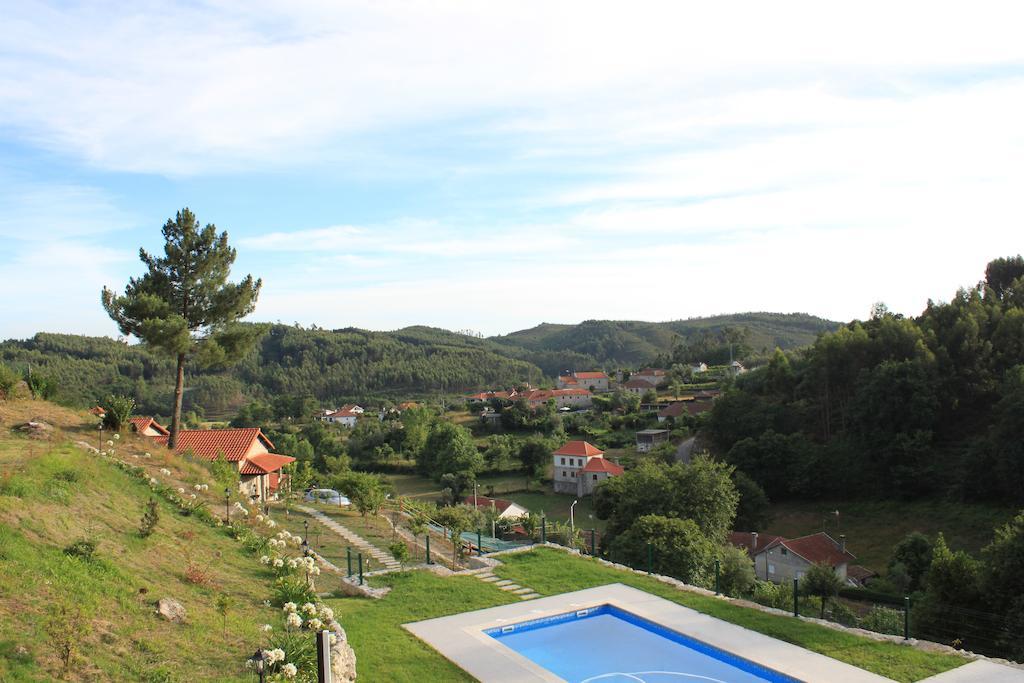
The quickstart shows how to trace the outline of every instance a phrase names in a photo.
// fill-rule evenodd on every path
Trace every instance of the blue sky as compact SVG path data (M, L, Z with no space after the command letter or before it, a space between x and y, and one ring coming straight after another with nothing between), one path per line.
M838 10L824 3L706 5L674 2L604 3L327 2L182 2L180 3L4 3L0 53L0 338L29 336L39 330L116 335L99 304L99 291L141 272L136 250L159 248L159 227L183 205L228 232L239 253L235 276L253 273L266 283L254 319L388 330L415 323L500 334L538 323L604 318L662 320L750 310L801 311L841 320L865 316L875 300L909 315L979 279L988 259L1021 252L1024 126L1024 56L1019 3L861 3Z

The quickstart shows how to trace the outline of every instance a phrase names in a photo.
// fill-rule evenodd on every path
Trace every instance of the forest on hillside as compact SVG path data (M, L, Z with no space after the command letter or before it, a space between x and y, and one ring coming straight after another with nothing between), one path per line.
M520 333L488 339L420 325L386 333L349 328L336 330L271 324L254 349L236 365L226 369L188 366L184 410L215 417L230 417L249 401L337 404L347 401L382 402L417 397L458 394L489 388L510 387L527 381L538 386L565 369L626 368L673 358L682 349L706 349L709 356L729 354L723 329L742 340L767 340L767 328L784 349L813 341L817 330L836 326L816 318L775 314L753 314L679 322L678 331L661 330L657 345L650 343L625 355L615 350L628 347L637 327L675 324L602 322L559 327L559 339L554 341L525 336L526 346L516 344ZM30 369L52 380L57 392L54 399L68 405L86 406L111 393L133 396L141 413L168 415L172 401L175 367L172 358L110 338L62 334L40 333L29 339L0 342L0 360L22 374ZM735 344L737 358L753 352L751 343ZM638 359L634 366L623 362L626 357Z
M984 501L1024 502L1024 261L1019 257L993 260L978 285L958 290L948 303L929 302L921 317L905 318L877 305L869 321L855 321L819 337L811 347L789 352L777 351L763 369L744 375L714 406L707 430L715 451L759 483L772 499L890 497L905 499L938 496Z

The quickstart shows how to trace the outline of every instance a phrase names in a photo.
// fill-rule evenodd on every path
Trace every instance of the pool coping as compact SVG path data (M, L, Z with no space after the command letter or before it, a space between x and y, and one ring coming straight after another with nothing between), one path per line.
M891 680L851 665L696 611L673 602L620 583L616 583L534 600L405 624L403 627L433 647L445 657L483 683L511 683L527 681L561 682L561 678L484 633L487 629L609 604L766 667L808 683L823 681L831 683L876 683Z

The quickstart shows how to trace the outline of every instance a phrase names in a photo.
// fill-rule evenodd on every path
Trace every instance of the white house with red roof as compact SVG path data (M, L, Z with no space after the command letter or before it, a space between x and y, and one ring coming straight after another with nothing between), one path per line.
M342 408L342 409L329 413L318 418L320 421L332 424L339 424L348 428L355 428L360 413L353 411L349 405Z
M599 371L585 371L583 372L573 372L569 374L559 376L558 381L558 388L562 389L579 388L583 388L596 393L605 392L609 391L609 378L606 373Z
M282 472L283 467L295 461L293 457L273 453L274 445L259 428L239 428L233 429L199 430L179 430L175 451L180 454L189 453L194 457L212 461L223 457L227 462L236 464L240 475L239 489L244 495L266 501L276 496L287 475ZM157 442L166 445L168 437L156 437Z
M165 427L156 422L155 418L142 416L129 418L130 425L133 431L143 436L156 437L169 435L169 430Z
M549 400L554 401L557 408L571 408L576 409L587 408L592 405L592 393L586 389L577 388L573 389L535 389L516 396L516 400L523 399L533 408L540 407Z
M624 471L622 467L604 458L603 452L595 446L585 441L576 440L568 442L553 453L553 485L555 493L565 493L583 496L591 494L601 482L611 477L623 475Z

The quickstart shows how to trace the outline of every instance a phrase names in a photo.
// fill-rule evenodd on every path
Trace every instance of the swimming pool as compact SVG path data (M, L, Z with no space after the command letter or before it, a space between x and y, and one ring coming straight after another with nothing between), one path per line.
M714 647L609 604L489 629L484 633L570 683L678 683L682 681L709 683L798 683L795 679Z

